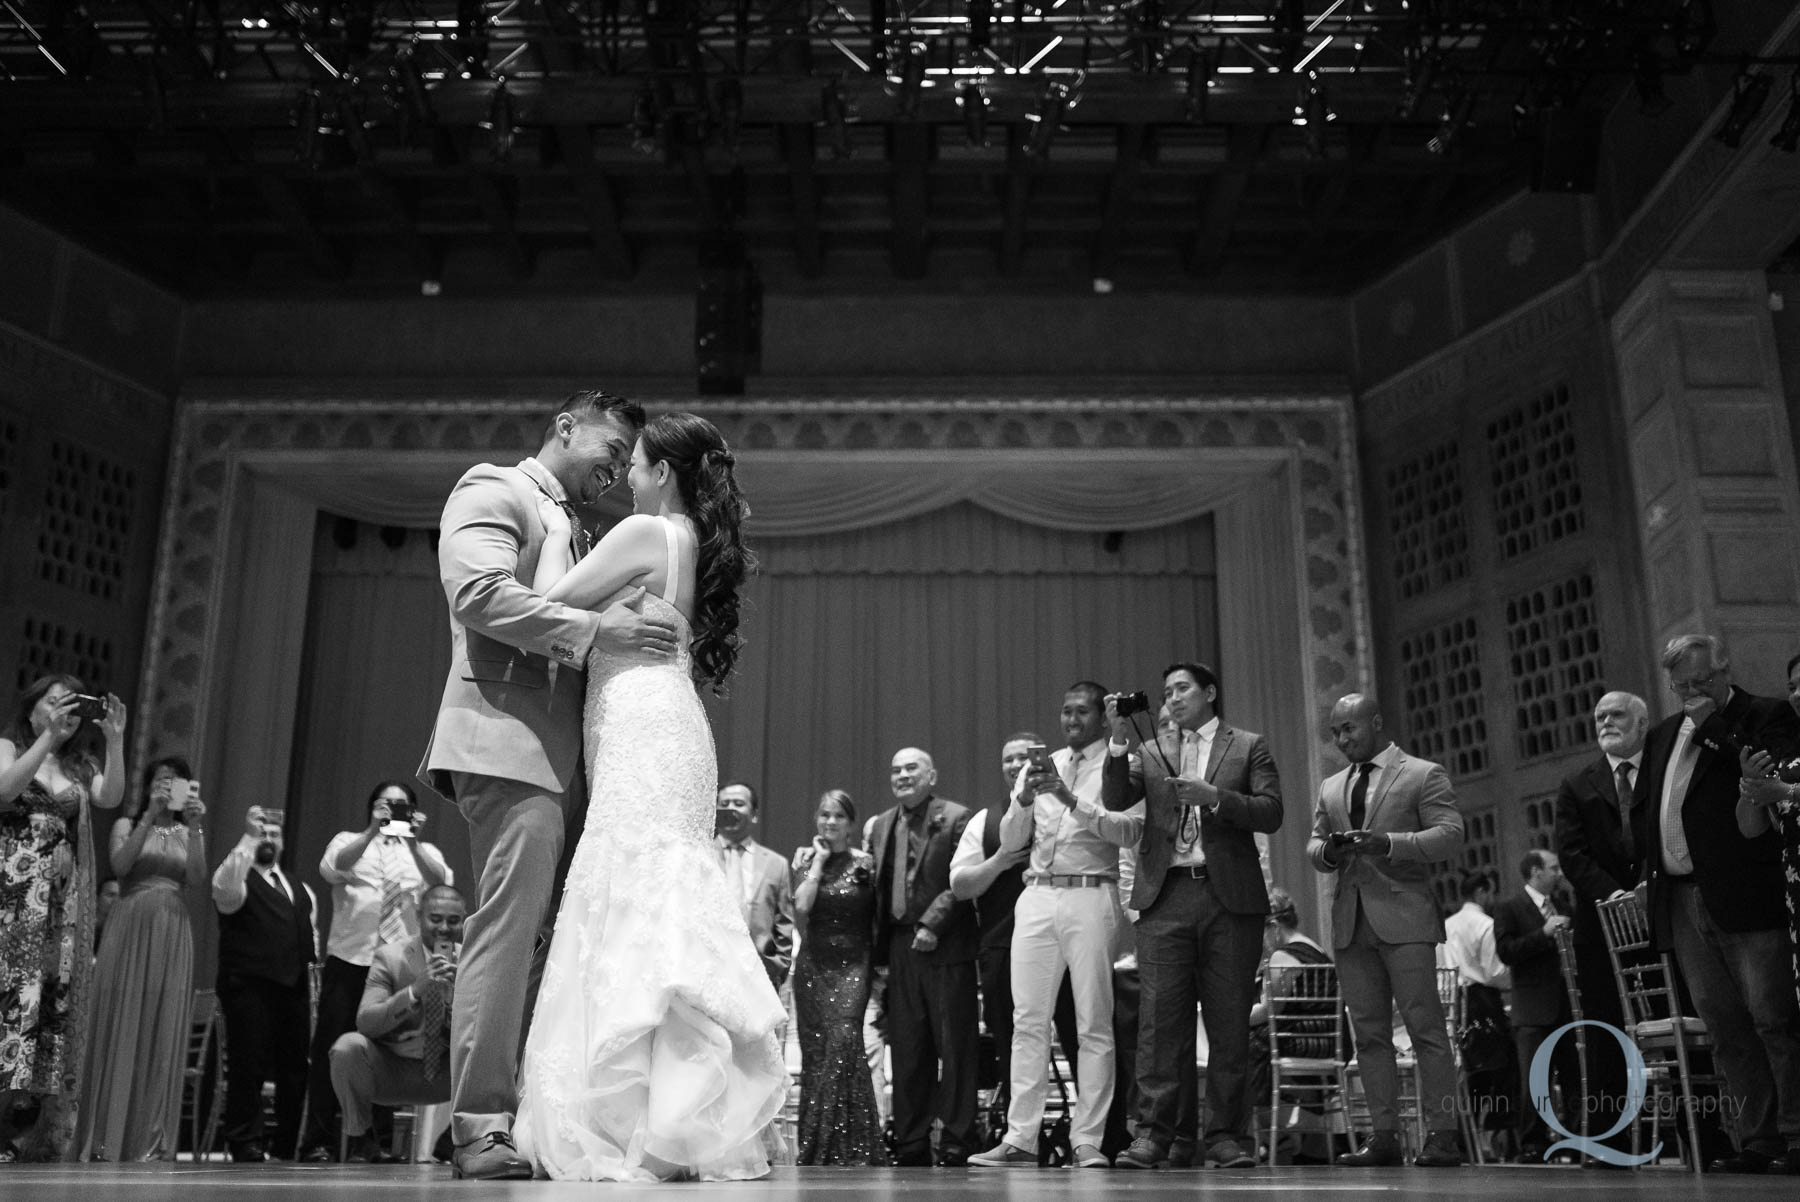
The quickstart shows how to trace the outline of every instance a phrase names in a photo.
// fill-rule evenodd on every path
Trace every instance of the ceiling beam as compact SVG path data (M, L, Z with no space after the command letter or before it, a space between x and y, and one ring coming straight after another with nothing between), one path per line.
M1110 278L1116 265L1127 215L1130 209L1141 163L1145 137L1145 126L1133 123L1120 126L1117 133L1117 153L1112 174L1107 184L1099 234L1095 240L1092 255L1092 274L1097 278Z
M931 127L920 123L901 122L891 127L890 136L891 199L893 228L890 243L890 264L895 276L901 279L922 279L927 275L929 249L927 172L931 149Z
M1185 257L1188 270L1193 274L1206 275L1217 273L1242 201L1255 169L1271 139L1271 126L1234 126L1229 130L1226 168L1204 185L1205 197L1200 220Z
M816 131L811 123L787 123L780 128L794 214L794 251L799 272L804 278L817 278L823 270L822 247L819 224L819 194L816 170Z

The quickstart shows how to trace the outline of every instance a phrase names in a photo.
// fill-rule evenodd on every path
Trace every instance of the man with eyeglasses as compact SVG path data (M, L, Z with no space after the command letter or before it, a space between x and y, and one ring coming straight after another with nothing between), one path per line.
M1669 687L1683 708L1650 730L1634 799L1632 829L1648 875L1648 904L1659 946L1673 950L1726 1080L1738 1151L1707 1166L1714 1172L1800 1171L1800 1006L1796 999L1790 936L1786 926L1779 838L1771 832L1745 839L1736 822L1741 749L1790 743L1796 732L1794 712L1780 700L1753 696L1732 685L1730 658L1721 638L1687 634L1669 641L1661 659Z

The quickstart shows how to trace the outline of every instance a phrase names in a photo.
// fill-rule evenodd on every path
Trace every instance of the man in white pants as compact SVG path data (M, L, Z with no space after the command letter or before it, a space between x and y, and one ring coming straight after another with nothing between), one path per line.
M1014 802L1000 824L1001 847L1030 850L1025 890L1017 901L1010 964L1014 1005L1008 1128L1000 1144L968 1161L979 1167L1035 1166L1048 1085L1052 1015L1065 969L1074 994L1079 1040L1079 1088L1070 1134L1074 1165L1086 1168L1110 1167L1100 1148L1115 1087L1115 1052L1113 1030L1113 963L1123 921L1117 887L1120 847L1135 846L1143 829L1141 814L1107 812L1101 801L1101 774L1107 751L1103 686L1082 680L1065 693L1061 720L1067 743L1044 763L1026 763L1014 788Z

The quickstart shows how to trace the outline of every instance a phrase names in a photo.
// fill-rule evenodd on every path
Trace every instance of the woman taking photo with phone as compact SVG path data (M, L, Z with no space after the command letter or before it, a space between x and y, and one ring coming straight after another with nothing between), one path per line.
M76 677L52 674L36 681L20 696L13 721L0 739L0 1110L0 1161L65 1159L73 1152L79 1084L87 1028L96 902L93 837L82 817L88 805L107 810L118 806L124 787L123 748L126 708L116 696L92 697Z
M78 1143L80 1160L173 1160L178 1147L181 1092L192 1005L194 940L183 892L205 880L207 862L198 783L184 758L166 757L153 762L144 774L143 789L113 826L108 844L112 872L121 883L121 896L103 933L94 973L94 1018Z

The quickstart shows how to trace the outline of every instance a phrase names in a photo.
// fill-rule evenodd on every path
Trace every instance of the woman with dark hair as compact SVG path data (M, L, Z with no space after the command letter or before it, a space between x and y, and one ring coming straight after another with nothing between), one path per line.
M88 1019L96 897L92 832L82 817L89 803L100 809L117 808L124 790L123 741L127 710L117 696L89 697L81 680L67 674L38 678L20 697L14 720L0 741L0 1160L68 1158L73 1150ZM92 746L103 738L101 756Z
M1257 972L1259 998L1264 994L1263 983L1268 980L1288 993L1295 993L1291 974L1299 967L1332 964L1330 956L1321 945L1300 930L1296 904L1285 889L1275 885L1269 889L1270 912L1263 927L1263 959ZM1283 1016L1304 1018L1290 1027L1295 1046L1285 1046L1289 1036L1284 1036L1283 1056L1330 1057L1335 1053L1334 1034L1342 1020L1334 1009L1316 1003L1289 1001ZM1251 1009L1251 1081L1248 1094L1257 1113L1259 1129L1266 1130L1271 1090L1271 1043L1268 1004L1260 999ZM1329 1163L1330 1147L1323 1144L1308 1151L1304 1134L1295 1149L1270 1149L1267 1163L1274 1164L1278 1155L1291 1156L1294 1163ZM1317 1098L1317 1090L1301 1090L1309 1103Z
M183 1075L192 1004L194 940L183 892L206 879L207 858L202 821L205 809L188 763L178 756L155 760L144 774L142 789L115 822L108 842L111 865L123 893L106 926L95 965L93 1023L78 1142L82 1160L172 1160L177 1150Z
M1736 814L1740 833L1747 839L1755 838L1774 826L1781 840L1792 967L1796 990L1800 992L1800 744L1747 749ZM1789 659L1786 668L1786 695L1790 706L1800 718L1800 653Z
M739 655L739 591L755 563L740 534L748 509L734 475L734 458L714 425L692 414L670 414L649 422L633 451L627 476L635 506L581 562L569 568L570 519L547 498L539 508L548 530L533 585L551 600L598 611L618 597L674 624L678 639L674 657L592 648L588 653L584 740L590 798L584 830L571 863L523 1060L515 1139L541 1177L608 1180L741 1179L765 1176L788 1083L778 1033L787 1017L750 936L739 899L730 892L712 841L718 764L697 683L720 691Z
M796 850L794 904L801 937L794 973L794 1001L801 1043L802 1067L798 1121L799 1165L880 1165L888 1162L864 1051L863 1023L871 988L876 895L873 857L856 848L856 808L850 795L839 788L824 792L814 813L817 834L811 844Z

